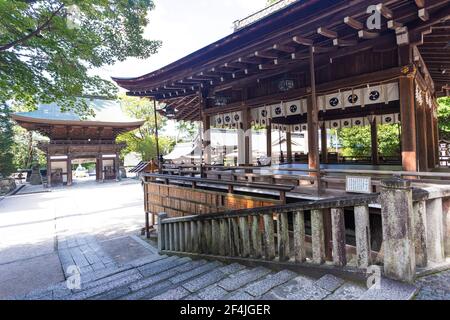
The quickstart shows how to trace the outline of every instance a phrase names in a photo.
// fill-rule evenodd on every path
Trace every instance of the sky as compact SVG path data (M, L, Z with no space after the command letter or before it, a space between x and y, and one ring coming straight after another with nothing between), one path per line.
M233 22L243 18L265 7L266 0L154 0L155 9L149 12L150 23L145 30L144 36L149 39L159 40L163 42L158 53L145 60L131 58L123 62L117 63L112 66L106 66L94 72L106 78L115 77L134 77L149 73L173 62L219 39L232 33Z

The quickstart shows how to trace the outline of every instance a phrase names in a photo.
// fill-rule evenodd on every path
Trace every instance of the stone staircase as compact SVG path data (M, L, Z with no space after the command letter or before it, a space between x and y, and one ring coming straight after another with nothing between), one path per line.
M217 261L195 260L173 256L155 254L117 268L81 274L81 280L82 286L81 290L69 290L65 282L14 299L51 300L112 300L116 299L129 300L149 299L162 300L327 300L388 299L405 300L413 298L417 290L414 286L404 284L384 279L380 289L366 289L363 285L346 281L332 275L326 275L318 279L309 278L292 271L286 270L275 272L263 267L250 268L237 263L226 265Z

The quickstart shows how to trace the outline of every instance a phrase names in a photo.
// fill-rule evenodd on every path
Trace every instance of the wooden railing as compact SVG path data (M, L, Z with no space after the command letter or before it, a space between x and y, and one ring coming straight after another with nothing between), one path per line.
M431 192L424 190L412 190L408 181L397 179L383 183L382 194L363 195L262 208L225 212L218 214L169 218L163 213L159 214L158 248L161 253L174 254L184 253L193 255L260 260L275 262L289 262L295 264L319 266L329 260L337 267L352 267L363 271L374 263L372 256L369 206L380 204L383 230L383 257L379 263L384 263L385 274L392 278L409 282L413 281L416 274L416 255L418 267L426 265L430 259L434 261L445 259L445 255L450 254L448 229L444 218L450 215L449 202L450 192ZM345 213L353 210L355 226L356 257L354 265L349 265L351 251L346 241ZM331 221L331 230L326 230L326 220ZM435 225L424 227L428 218ZM439 234L445 228L444 238L439 238Z
M356 220L358 267L367 267L370 261L370 229L368 225L369 209L370 204L376 203L378 195L371 195L318 201L305 203L237 211L211 215L192 216L180 218L164 219L164 215L160 215L161 221L161 227L159 241L159 250L177 252L181 251L194 253L260 259L286 261L292 258L297 262L304 262L309 258L313 264L324 264L326 247L325 239L324 216L325 209L331 209L331 213L333 229L333 248L337 254L333 262L339 266L345 266L347 262L345 251L345 233L342 229L344 220L344 208L354 208ZM306 212L310 213L310 236L312 247L312 256L307 258L306 247L306 231L305 216ZM293 250L291 250L288 221L292 219L293 223Z

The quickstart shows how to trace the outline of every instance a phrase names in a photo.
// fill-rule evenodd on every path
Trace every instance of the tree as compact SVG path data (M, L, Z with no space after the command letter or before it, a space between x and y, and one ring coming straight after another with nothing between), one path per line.
M134 97L124 96L120 96L123 111L131 117L144 120L146 122L139 129L120 135L117 140L119 142L123 142L127 144L127 146L124 150L122 155L132 152L136 152L140 154L143 160L149 161L150 159L155 158L157 154L156 149L156 128L154 114L154 107L153 102L147 99L142 99ZM171 139L160 135L159 140L160 151L162 155L169 153L172 149L174 145L174 141ZM166 126L168 120L157 113L158 128L161 132L162 128Z
M0 174L6 177L10 175L14 170L13 157L12 148L14 143L13 136L13 124L10 118L10 108L8 104L4 103L0 105Z
M198 126L197 124L193 122L183 121L179 121L176 123L176 127L177 133L176 142L180 142L187 141L189 142L194 140L195 137L198 132Z
M162 43L143 38L144 27L149 23L147 16L148 10L154 9L153 0L0 0L0 102L11 100L32 108L39 102L45 103L56 102L62 107L62 111L71 109L82 115L91 113L85 101L75 98L86 95L115 96L117 89L111 82L89 74L89 70L122 61L129 57L146 58L155 53Z
M343 156L354 157L366 157L371 155L371 133L370 126L361 127L343 128L337 133L343 149L342 152ZM378 146L380 154L386 156L396 156L400 154L399 125L378 125Z
M43 167L46 163L46 156L44 152L40 150L37 146L38 142L47 139L36 132L28 131L17 125L13 127L14 133L14 144L12 148L13 152L13 161L15 169L31 169L33 163L38 163Z
M440 132L440 136L441 138L446 140L450 140L450 97L444 97L439 99L438 100L439 105L438 112L439 126Z

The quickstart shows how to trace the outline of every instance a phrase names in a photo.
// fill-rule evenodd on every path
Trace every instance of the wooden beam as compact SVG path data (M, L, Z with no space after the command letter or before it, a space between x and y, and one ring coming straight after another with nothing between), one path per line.
M207 72L202 72L198 73L198 76L202 77L211 78L219 78L222 76L215 74L214 74Z
M392 30L397 30L395 29L399 28L403 27L403 24L395 21L396 20L389 20L387 23L387 27Z
M309 54L308 53L304 53L296 52L297 53L292 53L291 55L291 59L296 60L305 60L309 58Z
M278 68L278 65L274 63L272 64L261 64L258 66L259 70L272 70Z
M274 46L273 44L273 49L279 51L287 53L293 53L297 50L293 47L284 45L276 44Z
M381 4L376 5L376 9L381 15L387 19L393 19L394 16L392 11L386 6L384 4L380 3Z
M426 8L423 8L419 10L418 13L419 18L423 21L428 21L430 17L428 12Z
M314 46L313 45L312 50L314 54L327 53L337 51L337 47L326 47Z
M425 6L425 0L415 0L415 3L418 8L424 8Z
M238 61L239 63L252 64L258 64L258 65L262 63L262 60L261 59L247 58L240 57L239 59L238 57Z
M358 42L357 40L352 40L338 39L334 39L333 41L333 45L335 46L346 47L351 46L355 46L359 43Z
M274 59L278 58L278 55L273 53L267 52L256 51L254 54L256 57L268 59Z
M228 62L223 65L223 67L228 68L241 69L245 69L246 67L246 65L242 63L236 62Z
M350 27L354 29L359 31L360 30L364 29L364 24L359 21L349 16L348 16L344 18L344 23Z
M313 40L304 37L298 36L294 36L292 39L295 43L307 46L312 46L314 44Z
M376 38L380 36L380 34L376 32L371 32L363 30L360 30L358 33L358 37L364 39L372 39Z
M327 29L323 27L319 27L317 31L317 33L323 36L328 38L333 39L337 38L338 36L337 32L335 32L331 30Z

